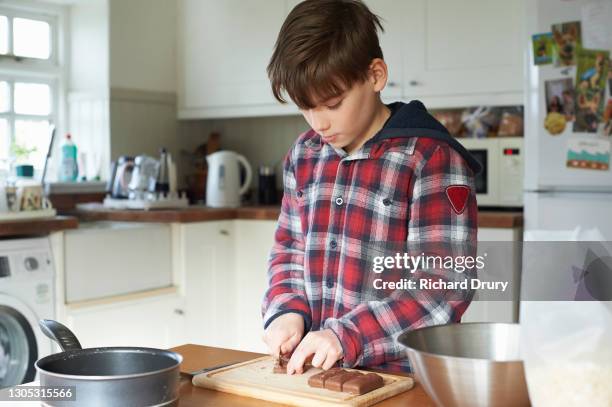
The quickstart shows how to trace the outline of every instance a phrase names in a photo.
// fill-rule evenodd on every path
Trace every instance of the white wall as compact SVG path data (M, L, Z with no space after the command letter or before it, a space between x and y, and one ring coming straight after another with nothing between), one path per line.
M84 92L102 94L108 94L109 80L109 42L108 19L108 5L106 0L92 0L85 2L80 2L71 6L69 18L70 58L69 79L68 92Z
M107 178L111 161L122 155L148 154L157 157L160 148L165 147L176 157L178 153L176 130L176 2L169 0L81 0L71 3L70 24L71 53L69 95L70 119L68 129L73 135L79 150L87 154L87 177L101 175L103 179Z
M164 0L110 0L109 8L110 20L110 87L176 93L176 26L177 8L176 1Z
M107 0L89 0L70 3L68 36L69 48L69 59L67 91L68 109L68 123L65 130L71 133L80 153L86 153L87 168L80 170L89 178L100 175L104 180L108 175L110 152L109 109L109 55L108 4ZM58 164L62 133L57 135L54 164ZM55 178L57 172L52 170L51 179Z

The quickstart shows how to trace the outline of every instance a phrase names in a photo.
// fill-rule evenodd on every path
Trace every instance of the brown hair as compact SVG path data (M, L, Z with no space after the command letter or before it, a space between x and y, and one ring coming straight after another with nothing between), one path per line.
M297 5L288 15L280 30L267 70L275 98L282 103L287 103L282 94L284 90L299 108L313 108L318 102L327 100L342 93L355 83L366 80L370 63L374 58L383 58L377 34L377 27L384 31L379 17L374 14L359 0L305 0Z

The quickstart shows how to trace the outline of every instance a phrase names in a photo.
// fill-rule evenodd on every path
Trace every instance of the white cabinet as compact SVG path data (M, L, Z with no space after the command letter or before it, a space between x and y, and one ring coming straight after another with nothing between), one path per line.
M366 4L374 14L380 17L385 32L379 32L379 39L385 61L388 66L388 82L382 93L383 98L394 101L403 98L404 72L415 58L404 59L405 50L409 50L417 55L416 50L422 48L421 41L422 21L419 19L420 15L412 12L413 2L409 2L393 0L366 0Z
M496 0L472 0L459 2L451 0L413 0L409 2L400 2L388 0L372 0L367 3L375 13L383 18L386 33L381 36L381 43L389 68L391 89L383 93L384 100L391 101L400 94L402 100L420 99L429 107L447 107L486 104L522 104L523 52L524 11L523 2ZM403 76L398 80L395 72L401 71Z
M184 306L182 298L176 294L167 294L114 301L103 304L78 307L68 307L64 322L75 334L83 347L120 346L130 346L164 348L169 348L186 343L185 329Z
M268 256L273 243L273 238L276 221L236 220L205 222L180 225L180 239L183 250L184 288L185 304L185 316L187 323L187 338L189 343L237 349L256 352L265 352L266 348L262 341L263 330L261 312L261 304L267 285L267 266Z
M187 337L188 343L229 348L236 348L236 333L242 334L235 317L236 291L234 238L234 221L212 221L180 224L179 244L182 248L179 257L182 261L183 281L179 283L185 298L185 318L187 322Z
M521 92L523 76L522 49L523 41L522 30L524 17L523 12L523 2L499 0L472 0L459 2L451 0L421 0L424 7L424 41L423 72L415 74L415 78L405 78L418 82L412 89L415 95L438 95L507 92Z
M511 287L520 288L522 261L521 240L522 242L522 228L478 228L478 255L482 257L486 253L490 255L485 269L490 278L495 275L501 281L509 280ZM519 301L481 301L476 297L469 306L462 318L462 322L518 322Z
M451 107L484 104L522 104L523 59L527 48L523 43L525 22L524 2L497 0L417 0L405 1L383 0L366 0L366 4L381 18L385 31L379 36L384 55L389 68L389 82L382 95L385 101L420 99L429 107ZM229 0L221 2L213 0L180 0L178 15L178 69L179 119L297 114L294 104L281 105L273 99L266 70L280 28L286 15L300 1L294 0Z
M67 230L64 234L64 269L65 303L71 303L155 289L172 285L172 246L170 225L158 223L120 222L82 222L77 230Z
M235 300L236 298L235 309L236 320L239 324L240 333L237 338L236 347L241 350L266 353L267 349L262 340L263 330L263 323L261 313L261 306L264 295L268 287L268 280L267 275L269 254L274 242L274 234L276 227L276 221L262 220L236 220L235 225L236 238L235 243L236 252L235 263L236 279Z
M285 16L285 0L180 0L178 10L178 72L179 118L196 118L249 115L248 110L263 111L267 109L278 107L272 94L266 70L279 31Z

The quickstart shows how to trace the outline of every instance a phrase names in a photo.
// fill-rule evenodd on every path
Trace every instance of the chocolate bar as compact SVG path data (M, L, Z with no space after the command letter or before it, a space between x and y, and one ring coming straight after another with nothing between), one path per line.
M349 380L343 382L341 391L356 395L361 395L367 393L383 386L384 382L382 377L374 373L369 373L367 374L354 377Z
M363 374L355 371L346 371L335 375L325 380L324 385L325 388L334 391L342 391L342 386L344 382L362 375Z
M325 388L325 380L334 376L341 373L346 372L344 369L338 368L332 368L330 369L313 375L309 378L308 383L311 387L321 388Z

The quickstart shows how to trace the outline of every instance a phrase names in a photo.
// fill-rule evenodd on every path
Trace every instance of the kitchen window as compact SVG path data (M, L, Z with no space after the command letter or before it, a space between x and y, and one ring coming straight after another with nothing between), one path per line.
M59 62L58 47L59 17L43 6L39 11L33 5L27 9L15 8L2 4L0 8L0 173L6 174L17 164L33 164L37 172L42 170L50 140L51 125L57 122L59 99L58 89L62 72Z

